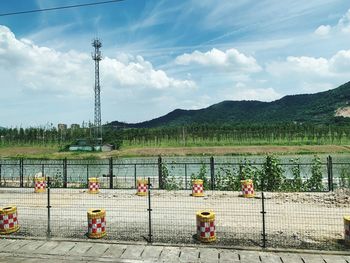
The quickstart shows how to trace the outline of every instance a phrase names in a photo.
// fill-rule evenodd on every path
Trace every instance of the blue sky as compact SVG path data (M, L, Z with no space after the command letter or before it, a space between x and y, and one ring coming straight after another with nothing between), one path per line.
M101 83L102 123L115 120L130 122L144 121L167 113L176 108L199 109L224 100L254 100L271 101L290 94L311 93L332 89L350 80L350 2L346 0L315 0L311 1L297 0L221 0L125 0L118 3L21 15L0 17L0 76L2 81L0 87L0 126L23 127L62 123L80 123L93 120L93 105L94 65L91 59L91 40L97 36L103 41L103 59L101 63ZM0 2L0 9L2 13L93 2L99 0L5 0Z

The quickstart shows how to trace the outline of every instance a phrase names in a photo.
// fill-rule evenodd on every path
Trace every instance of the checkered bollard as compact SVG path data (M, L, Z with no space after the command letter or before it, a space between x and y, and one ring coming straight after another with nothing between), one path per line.
M205 210L201 210L196 213L197 237L199 241L207 243L212 242L216 240L215 223L215 214L213 211Z
M45 192L46 188L46 182L45 177L38 177L34 178L35 185L34 192L36 193L40 193Z
M17 211L17 207L15 206L7 206L9 207L1 208L0 211L0 234L8 234L13 233L18 231L20 227L18 223Z
M148 185L148 181L145 179L138 179L137 182L137 193L135 193L139 196L145 196L147 195Z
M99 189L100 187L98 178L89 178L89 185L88 183L89 190L88 188L88 193L93 194L99 193Z
M197 197L203 197L204 195L204 191L203 180L199 179L197 179L192 181L192 196Z
M104 237L106 234L106 211L103 209L91 209L87 212L88 222L88 237L91 238L95 239Z
M253 181L250 179L246 179L248 180L241 180L242 191L243 197L250 198L254 197L255 195Z

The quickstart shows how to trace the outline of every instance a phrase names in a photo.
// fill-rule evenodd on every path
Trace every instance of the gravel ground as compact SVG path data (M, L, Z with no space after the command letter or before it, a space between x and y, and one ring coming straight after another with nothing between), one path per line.
M261 245L262 221L262 200L258 192L256 198L249 199L241 197L239 192L229 192L207 191L205 197L192 197L189 191L173 191L153 190L151 196L153 241L158 242L181 243L196 243L194 236L196 229L195 213L201 209L210 209L215 212L218 241L216 245L224 245L257 246ZM271 247L289 247L319 249L343 249L342 241L343 237L343 216L350 213L349 190L338 190L332 193L267 193L265 202L266 218L267 245ZM51 189L50 199L51 227L52 237L63 237L86 238L87 226L87 210L91 208L105 208L107 213L107 239L115 240L142 241L148 237L148 198L136 196L134 190L101 190L100 194L88 194L86 190L72 189ZM34 189L0 188L0 207L12 204L17 205L19 221L22 229L15 235L45 236L47 229L47 193L39 194L32 193Z

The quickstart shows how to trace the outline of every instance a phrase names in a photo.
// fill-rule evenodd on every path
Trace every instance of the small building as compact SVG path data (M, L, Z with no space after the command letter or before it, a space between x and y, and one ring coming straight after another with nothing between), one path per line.
M73 130L81 128L80 127L80 125L78 124L71 124L70 128Z
M79 139L75 141L75 143L69 146L69 151L94 151L94 147L90 145L90 143L85 139Z
M58 124L58 131L63 131L67 130L67 124Z
M106 144L102 146L102 152L107 152L111 151L115 149L115 146L111 144Z

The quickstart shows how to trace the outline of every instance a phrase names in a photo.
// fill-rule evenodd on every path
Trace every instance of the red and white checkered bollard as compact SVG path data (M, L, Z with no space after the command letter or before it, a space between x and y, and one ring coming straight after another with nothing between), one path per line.
M212 242L216 240L215 223L215 213L211 211L205 210L201 210L196 213L197 237L200 241L208 243L208 242Z
M106 218L105 220L106 215L106 211L103 209L90 209L87 214L88 218L88 237L91 238L100 238L106 235Z
M250 198L255 196L253 181L250 179L246 179L248 180L241 180L242 192L243 196L247 198Z
M192 196L197 197L203 197L204 195L204 191L203 180L199 179L196 179L192 181Z
M46 188L46 184L45 177L36 177L35 179L34 177L35 187L34 192L36 193L40 193L45 192Z
M94 194L99 193L99 189L100 187L99 183L98 178L89 178L89 182L88 186L89 188L88 193Z
M137 192L136 194L140 196L145 196L147 195L148 187L148 181L145 179L138 179L137 182Z
M10 207L1 208L0 211L0 234L8 234L13 233L19 230L20 227L18 223L17 211L17 207L15 206L8 206Z

